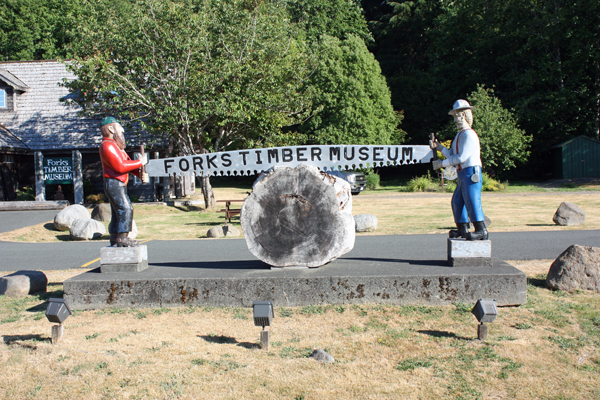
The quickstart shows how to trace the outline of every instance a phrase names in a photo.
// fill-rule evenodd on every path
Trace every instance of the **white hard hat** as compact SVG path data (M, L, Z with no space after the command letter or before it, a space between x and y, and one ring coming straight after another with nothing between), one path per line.
M473 108L466 100L460 99L456 101L455 101L453 105L453 109L447 114L452 115L458 111L466 109L473 109Z

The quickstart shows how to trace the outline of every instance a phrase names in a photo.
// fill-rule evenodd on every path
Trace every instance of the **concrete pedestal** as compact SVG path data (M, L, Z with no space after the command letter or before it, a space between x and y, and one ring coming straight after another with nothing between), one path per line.
M100 273L96 268L64 281L64 297L73 309L98 309L110 307L165 307L208 306L251 307L256 299L272 300L276 306L294 307L311 305L342 304L444 305L455 302L474 303L481 298L494 298L499 306L524 304L527 299L527 275L501 260L493 259L494 268L485 267L453 268L447 265L446 260L432 261L356 258L351 257L338 259L322 267L316 268L271 270L269 266L258 260L241 260L221 262L179 262L152 264L143 272L111 274Z
M468 241L464 239L451 239L447 239L448 263L453 267L492 267L493 265L491 254L491 240L484 240Z
M122 273L139 272L148 268L148 264L147 245L140 245L135 247L105 247L101 249L101 263L100 272L105 273Z

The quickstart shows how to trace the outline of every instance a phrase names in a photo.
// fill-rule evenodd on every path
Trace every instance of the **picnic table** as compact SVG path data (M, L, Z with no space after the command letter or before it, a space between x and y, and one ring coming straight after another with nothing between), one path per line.
M217 203L225 203L225 209L222 209L218 211L220 212L224 212L226 221L231 222L231 217L237 215L239 215L241 211L241 207L240 209L232 209L231 206L232 203L242 203L246 200L244 199L236 199L232 200L217 200Z

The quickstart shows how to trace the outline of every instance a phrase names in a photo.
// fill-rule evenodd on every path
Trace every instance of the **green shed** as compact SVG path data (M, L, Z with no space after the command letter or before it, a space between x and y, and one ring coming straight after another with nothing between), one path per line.
M556 179L589 178L596 178L600 177L600 141L591 138L586 136L579 136L561 143L552 147L554 159L554 174Z

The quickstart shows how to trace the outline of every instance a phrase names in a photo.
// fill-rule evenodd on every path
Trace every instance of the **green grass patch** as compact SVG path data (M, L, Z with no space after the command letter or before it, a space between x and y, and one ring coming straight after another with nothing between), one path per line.
M240 308L233 308L232 310L233 318L239 320L247 320L248 318L249 310Z
M282 307L280 308L278 313L280 317L284 318L288 318L293 316L293 310L288 308Z
M96 332L90 335L86 335L84 336L86 340L91 340L95 339L100 336L100 333Z
M286 346L282 348L279 354L281 358L306 358L311 356L314 350L310 347L298 348L295 346Z
M413 370L417 368L429 368L434 364L428 359L423 360L423 359L412 358L400 361L395 367L397 370L404 371Z
M300 309L300 313L304 315L321 315L325 313L326 311L325 307L317 305L312 305L308 306L305 306Z
M527 323L517 323L516 325L515 323L515 328L520 330L524 330L531 329L532 327L532 325Z

